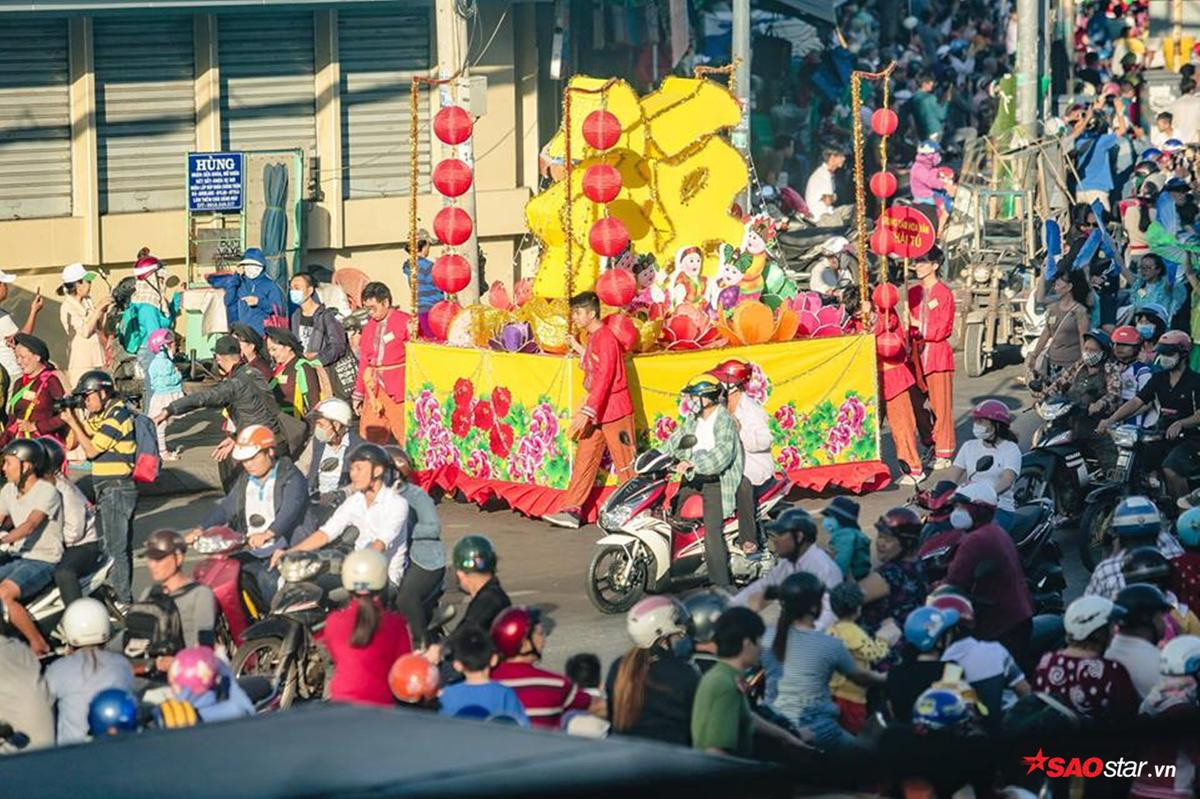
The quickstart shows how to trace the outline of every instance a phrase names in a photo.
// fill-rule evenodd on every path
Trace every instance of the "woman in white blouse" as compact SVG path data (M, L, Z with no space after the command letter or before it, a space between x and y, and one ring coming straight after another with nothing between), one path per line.
M86 270L81 263L72 263L62 270L62 284L57 291L63 298L60 310L60 319L67 336L69 356L66 369L70 387L74 386L82 374L90 370L103 369L105 365L105 354L99 331L106 310L112 303L111 296L97 304L90 298L91 284L98 273Z

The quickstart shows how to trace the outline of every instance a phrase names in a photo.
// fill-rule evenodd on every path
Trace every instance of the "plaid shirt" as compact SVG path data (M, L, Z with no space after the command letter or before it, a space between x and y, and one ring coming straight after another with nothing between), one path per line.
M1101 596L1115 601L1117 595L1126 585L1122 571L1123 551L1107 558L1099 563L1093 572L1084 594ZM1169 561L1183 554L1183 550L1177 540L1168 531L1164 530L1159 533L1155 546Z
M1104 371L1105 394L1097 399L1103 405L1096 415L1102 418L1112 414L1121 404L1122 378L1122 367L1112 359L1107 359L1101 364ZM1083 370L1088 367L1081 360L1065 369L1044 391L1044 396L1070 395L1070 390Z
M712 449L700 451L688 451L684 457L694 465L693 473L705 476L719 476L724 517L729 518L736 513L736 494L743 475L744 455L737 424L724 406L718 406L715 412L717 416L714 428L714 445ZM681 426L660 449L664 454L676 456L683 452L678 445L684 435L694 435L699 417L691 416L685 420Z

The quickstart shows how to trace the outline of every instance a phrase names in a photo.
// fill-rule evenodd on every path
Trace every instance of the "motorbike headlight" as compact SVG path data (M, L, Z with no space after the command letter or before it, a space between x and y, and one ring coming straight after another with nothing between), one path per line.
M972 269L971 275L974 282L981 284L986 284L990 281L992 272L991 268L987 266L977 266Z
M197 553L209 555L223 552L235 547L238 542L232 541L228 538L221 536L201 536L194 543L192 547Z
M1039 405L1038 410L1039 416L1046 421L1053 421L1063 416L1070 409L1070 405L1063 403L1049 403Z
M602 529L611 530L618 529L628 522L635 506L632 502L606 504L599 513L598 518L599 525Z
M320 560L306 553L298 557L285 557L280 565L280 573L285 582L291 583L302 582L316 575L322 569Z
M1124 425L1111 429L1111 435L1112 439L1117 446L1123 448L1132 448L1136 445L1138 437L1138 430L1136 426L1128 425Z

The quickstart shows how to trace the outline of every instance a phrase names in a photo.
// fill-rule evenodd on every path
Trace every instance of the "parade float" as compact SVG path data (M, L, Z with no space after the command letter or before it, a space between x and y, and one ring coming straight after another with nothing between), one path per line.
M468 238L473 221L451 201L434 219L435 234L447 247L433 266L433 280L449 297L430 311L437 342L414 341L406 347L406 447L421 471L422 481L481 503L496 497L534 517L554 510L570 479L574 447L566 432L585 395L567 309L567 297L592 289L602 299L604 319L625 347L640 449L665 440L689 411L678 393L688 380L731 357L752 363L754 376L747 390L769 413L777 466L803 489L866 492L887 484L890 471L881 463L875 339L837 303L794 284L782 266L774 222L766 216L738 217L730 209L750 180L750 168L726 137L742 112L730 89L708 78L668 77L657 90L641 98L622 80L573 77L564 94L562 127L542 152L554 182L530 200L525 210L529 229L541 247L536 275L511 287L494 284L480 303L461 307L454 295L470 282L467 261L454 250ZM472 177L465 162L450 157L434 167L434 186L447 198L462 195ZM446 144L462 143L470 134L470 115L444 107L434 119L434 133Z

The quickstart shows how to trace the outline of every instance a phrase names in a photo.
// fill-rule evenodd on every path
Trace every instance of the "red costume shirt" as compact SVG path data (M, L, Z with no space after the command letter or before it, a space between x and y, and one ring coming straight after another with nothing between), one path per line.
M910 287L908 293L908 304L911 317L912 338L917 345L922 368L926 374L941 372L953 372L955 368L952 349L949 339L952 333L955 313L955 301L953 293L945 284L939 281L929 291L921 284Z
M398 657L413 651L406 617L392 611L384 611L374 635L368 644L361 648L352 647L350 642L354 629L358 602L352 602L347 606L329 613L319 639L329 652L335 668L330 684L330 700L341 702L393 706L394 700L388 682L389 669Z
M588 396L581 411L599 425L612 422L632 414L633 408L628 388L623 348L610 329L603 325L589 336L581 365L584 372L584 386Z
M383 392L397 402L404 402L405 366L405 347L409 333L409 315L393 308L382 323L370 318L364 327L361 340L361 350L359 354L359 369L354 390L354 397L365 397L367 386L365 376L367 368L374 371L374 388Z
M572 710L588 710L592 698L564 676L538 668L530 663L505 661L492 670L491 679L512 689L517 695L533 728L559 729L563 713Z

